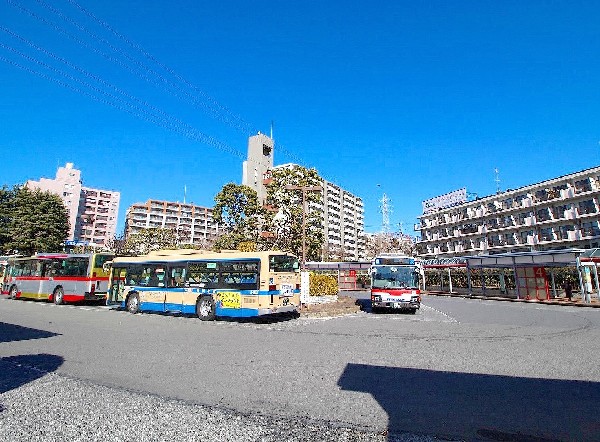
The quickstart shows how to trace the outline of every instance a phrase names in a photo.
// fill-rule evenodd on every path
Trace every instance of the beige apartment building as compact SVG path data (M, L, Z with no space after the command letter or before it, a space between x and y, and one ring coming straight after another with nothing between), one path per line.
M69 213L70 230L67 240L67 245L88 245L102 247L110 240L114 238L116 230L120 198L120 193L113 191L82 186L81 171L74 168L73 163L68 163L63 167L59 167L54 179L42 178L38 181L31 180L27 181L26 186L31 189L38 189L51 192L61 197Z
M466 201L466 191L458 191L423 202L424 214L419 217L420 222L414 226L422 234L417 246L419 256L425 258L447 258L451 257L512 252L553 250L569 248L594 248L600 246L600 166L582 171L470 201Z
M127 209L125 227L126 235L134 234L144 229L151 228L170 228L177 232L182 244L192 244L198 247L206 249L216 240L219 232L218 224L212 218L212 208L203 207L192 204L154 200L150 199L146 203L135 203Z

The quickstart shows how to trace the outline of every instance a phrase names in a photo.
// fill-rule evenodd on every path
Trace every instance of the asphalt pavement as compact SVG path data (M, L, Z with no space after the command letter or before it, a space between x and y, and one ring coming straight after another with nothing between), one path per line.
M0 300L0 440L229 440L356 441L435 440L600 440L600 422L591 411L600 403L600 371L595 356L600 349L600 327L597 309L426 296L418 315L360 313L337 318L290 319L271 321L219 321L208 323L180 315L132 314L94 306L57 306L40 302ZM368 300L368 292L359 292L355 297Z

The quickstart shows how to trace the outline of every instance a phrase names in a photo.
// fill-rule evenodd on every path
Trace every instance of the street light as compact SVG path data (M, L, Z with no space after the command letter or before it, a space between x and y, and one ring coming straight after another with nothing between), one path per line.
M308 192L320 192L324 189L320 186L306 186L290 185L286 185L285 188L287 190L301 190L302 192L302 250L302 270L305 271L306 269L305 262L306 264L306 236L305 232L306 218L306 206L305 208L306 194Z

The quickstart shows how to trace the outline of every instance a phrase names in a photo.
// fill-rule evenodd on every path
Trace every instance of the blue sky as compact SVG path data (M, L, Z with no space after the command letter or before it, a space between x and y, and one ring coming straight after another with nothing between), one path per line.
M401 222L408 234L421 211L421 201L460 188L484 197L497 191L494 169L498 168L501 189L514 188L600 165L600 1L286 1L169 1L10 0L0 3L0 148L2 163L1 183L10 185L42 177L54 177L57 167L71 161L81 170L85 186L121 191L120 229L127 206L152 198L182 202L186 185L188 201L212 207L214 195L228 182L240 182L248 135L274 127L276 164L295 162L317 169L322 176L364 199L366 231L381 230L379 202L384 191L392 201L391 225L395 230Z

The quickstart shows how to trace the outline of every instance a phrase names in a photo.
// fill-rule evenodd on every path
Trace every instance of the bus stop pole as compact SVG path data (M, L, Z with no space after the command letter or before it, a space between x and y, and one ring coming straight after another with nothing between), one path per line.
M467 276L468 292L469 296L472 296L472 288L470 275L470 271L469 262L467 258L466 275Z
M517 299L520 299L520 291L518 275L515 259L514 257L512 258L513 264L514 279L515 283Z
M448 268L448 273L449 283L449 287L450 293L453 293L453 288L451 276L451 270L449 266Z
M552 290L553 294L553 298L556 298L557 296L556 288L555 283L554 273L553 269L550 270L551 282Z
M580 259L581 258L577 257L576 262L576 267L579 279L580 288L580 292L582 297L582 299L585 303L586 294L585 293L585 287L584 285L582 271Z
M600 287L598 274L597 265L595 262L592 262L596 286L596 293L598 297L599 301L600 299Z

